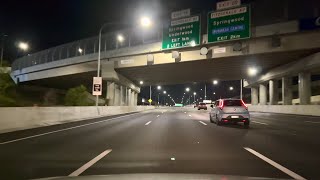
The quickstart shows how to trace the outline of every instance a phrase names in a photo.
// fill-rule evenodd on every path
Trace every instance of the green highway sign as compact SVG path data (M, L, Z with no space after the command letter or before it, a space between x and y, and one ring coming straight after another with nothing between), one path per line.
M208 43L210 43L228 41L241 39L250 38L251 33L250 30L250 6L246 5L247 6L241 6L236 8L218 11L210 12L208 15L208 25L207 23L208 31Z
M200 45L200 32L201 34L200 27L200 16L190 16L192 17L181 18L183 19L172 20L170 24L163 28L162 50L188 47L192 47L198 45Z

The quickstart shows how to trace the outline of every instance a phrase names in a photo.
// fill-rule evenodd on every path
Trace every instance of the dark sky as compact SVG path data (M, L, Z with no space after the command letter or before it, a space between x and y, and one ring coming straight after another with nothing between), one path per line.
M139 16L145 15L152 16L156 22L167 18L172 10L178 10L191 7L193 11L200 12L213 9L215 5L215 0L201 0L201 4L198 0L51 0L6 0L1 2L0 11L0 34L4 33L9 35L5 43L6 50L5 57L10 59L15 58L16 51L15 44L19 40L27 41L31 47L31 53L54 46L96 35L101 25L105 22L132 22L137 20ZM125 27L119 27L115 26L108 30L110 31Z

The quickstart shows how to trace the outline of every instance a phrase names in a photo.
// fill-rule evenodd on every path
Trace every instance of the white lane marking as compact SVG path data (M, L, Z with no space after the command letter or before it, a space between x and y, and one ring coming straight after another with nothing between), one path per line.
M70 174L69 176L75 177L73 176L78 176L93 165L98 161L108 154L113 150L111 149L109 149L105 151L100 154L93 159L88 162L75 171Z
M310 121L304 121L307 123L311 123L320 124L320 122Z
M269 125L266 123L264 123L256 121L250 121L253 123L265 125Z
M145 124L146 126L150 124L152 121L150 121Z
M191 117L191 115L188 116Z
M128 116L134 115L136 114L128 114L130 115L126 115L113 118L104 120L91 123L81 125L68 128L58 130L45 133L29 136L26 137L13 140L2 142L0 144L1 145L7 144L15 142L24 140L33 138L42 136L55 133L69 130L78 128L91 125L96 124L97 124L109 121L116 119L121 118Z
M175 158L173 157L170 159L173 161L175 161Z
M273 166L278 169L295 179L303 180L307 180L306 179L290 170L279 164L268 158L254 150L250 148L246 147L244 147L244 149L256 156Z
M207 124L201 121L199 121L200 123L206 126Z
M157 115L158 118L160 115Z

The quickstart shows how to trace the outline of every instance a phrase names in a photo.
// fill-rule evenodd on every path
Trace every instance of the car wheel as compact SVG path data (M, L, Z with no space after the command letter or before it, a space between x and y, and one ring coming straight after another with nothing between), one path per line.
M244 128L247 129L249 128L249 124L251 123L248 122L244 122Z
M213 121L211 115L209 115L210 122L213 123Z
M207 109L208 108L204 109L207 110Z
M219 121L217 115L216 118L216 125L219 126L221 125L221 122Z
M200 110L199 107L198 110Z

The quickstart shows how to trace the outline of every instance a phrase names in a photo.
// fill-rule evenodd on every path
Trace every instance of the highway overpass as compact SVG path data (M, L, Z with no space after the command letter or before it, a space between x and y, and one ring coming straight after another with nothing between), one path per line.
M252 27L252 37L249 39L211 44L207 43L207 34L202 34L202 42L200 46L182 48L174 50L161 50L160 30L154 30L148 41L144 41L140 44L134 45L130 42L122 44L115 43L114 49L107 49L107 38L103 39L103 44L101 72L104 80L104 87L108 87L110 92L107 96L111 105L120 105L129 103L125 99L135 99L140 91L138 83L142 79L145 85L161 85L197 82L211 82L215 79L222 80L231 80L246 79L253 82L257 77L253 78L249 77L247 72L249 67L255 67L259 69L260 75L267 74L275 68L282 67L282 72L291 71L285 68L295 62L303 63L307 59L313 58L313 62L308 69L310 71L306 78L308 79L311 74L319 74L319 63L320 37L320 31L299 31L299 24L297 20L280 23ZM92 83L92 77L96 75L97 63L97 37L56 47L18 59L14 62L11 75L15 82L56 87L72 87L81 83L90 87ZM266 95L267 91L260 87L260 98L261 104L266 104L268 100ZM207 54L201 55L200 50L203 46L209 50ZM300 70L293 70L297 75L306 69L300 66ZM257 88L253 88L253 97L257 97ZM310 99L310 94L307 89L305 98ZM252 104L258 104L257 98L253 98ZM301 103L309 105L309 99ZM174 53L178 54L178 58L173 58ZM271 104L279 101L271 99ZM136 104L136 100L133 100L130 104ZM114 96L122 94L123 98ZM73 56L69 51L74 51ZM281 78L281 72L277 79ZM112 36L107 33L106 37ZM81 53L77 50L81 49Z

